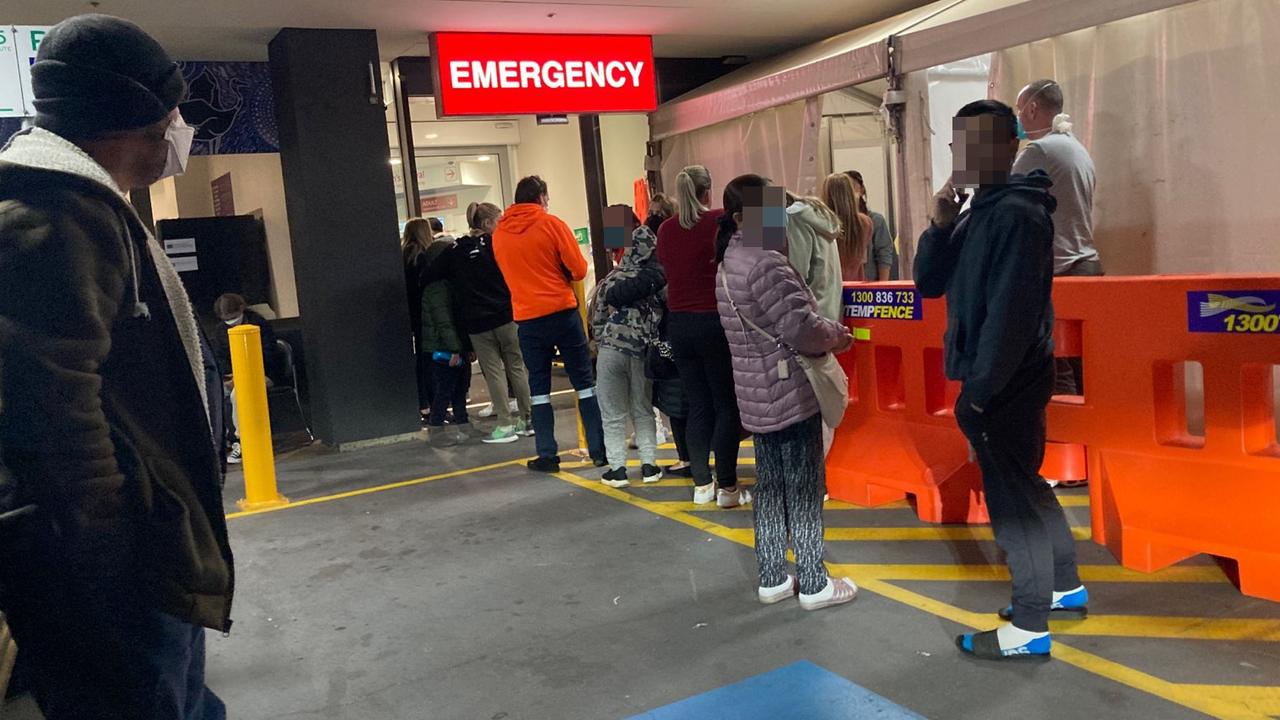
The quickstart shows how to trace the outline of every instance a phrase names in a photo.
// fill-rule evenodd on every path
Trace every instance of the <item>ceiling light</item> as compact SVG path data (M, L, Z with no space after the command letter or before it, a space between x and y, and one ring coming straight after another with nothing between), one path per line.
M424 135L424 139L429 140L434 140L439 138L439 134L435 133L432 133Z
M491 156L487 155L482 155L477 157L477 162L488 162L492 160Z
M389 158L389 165L402 165L402 159L400 158Z

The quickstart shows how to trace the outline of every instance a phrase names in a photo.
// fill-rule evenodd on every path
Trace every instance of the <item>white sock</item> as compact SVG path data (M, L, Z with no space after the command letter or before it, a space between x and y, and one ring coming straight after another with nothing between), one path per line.
M1011 622L998 628L997 635L1002 650L1010 650L1025 645L1033 640L1048 636L1049 632L1034 632L1028 631L1015 627Z
M1052 595L1052 603L1058 603L1065 597L1085 589L1083 585L1082 585L1075 589L1063 592L1054 591Z
M806 599L824 600L834 595L835 591L834 583L830 577L828 577L823 588L816 593L810 594L802 594Z

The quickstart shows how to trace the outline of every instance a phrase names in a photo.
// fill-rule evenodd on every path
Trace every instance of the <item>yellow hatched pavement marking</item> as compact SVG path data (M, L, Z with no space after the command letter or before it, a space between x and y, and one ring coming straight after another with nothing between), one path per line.
M691 480L678 478L670 479L663 479L655 483L643 483L637 478L632 478L630 490L643 490L649 488L653 488L664 487L669 488L673 487L692 488L693 484ZM739 484L751 487L757 481L753 478L739 477ZM713 504L710 505L698 506L701 510L719 509Z
M1262 720L1269 717L1235 701L1212 696L1197 691L1193 687L1170 682L1102 657L1055 641L1053 651L1054 658L1084 670L1223 720ZM974 629L990 629L994 623L992 615L973 613L873 578L855 578L861 587L912 607Z
M1270 720L1268 715L1257 710L1237 696L1227 697L1203 692L1196 686L1173 683L1057 641L1054 648L1054 658L1086 671L1223 720ZM875 565L858 566L836 566L844 570L868 569L867 573L848 573L866 590L934 615L974 629L988 629L993 624L991 615L970 612L910 591L874 577ZM738 529L728 528L699 516L666 507L630 493L610 488L596 481L561 472L556 477L581 488L592 491L730 541L750 547L753 543L750 531L745 535Z
M883 527L861 528L827 527L824 537L827 542L885 542L908 541L989 541L994 539L992 528L984 526L975 526L949 527ZM730 539L745 545L754 545L754 530L750 528L730 528ZM1072 528L1073 536L1078 540L1088 540L1091 536L1089 528Z
M1064 620L1051 622L1053 632L1064 635L1098 637L1137 637L1192 640L1280 642L1280 620L1117 615L1091 615L1087 620ZM850 576L861 585L865 583L880 583L896 588L896 592L904 597L909 594L915 606L941 602L896 585L889 585L889 579L895 575L892 570L884 573L879 565L828 564L832 574ZM996 622L994 613L977 613L949 606L957 617L964 617L963 624L978 627L990 626ZM1007 570L992 567L991 570L1002 570L1003 579L1008 580ZM983 566L961 566L981 572ZM1083 577L1092 566L1085 566L1081 568ZM989 579L999 579L996 573L989 573ZM898 580L923 579L894 577Z
M593 463L589 461L575 461L571 462L561 462L561 470L567 470L589 468L593 468ZM755 457L741 457L738 461L738 466L755 466ZM626 466L629 468L639 468L643 466L640 460L627 460ZM658 458L658 465L665 465L672 464L677 461L672 458ZM679 479L683 482L692 485L692 480L686 479Z
M1262 715L1280 716L1280 687L1274 686L1203 685L1186 685L1182 687L1227 701L1239 703Z
M1166 638L1171 639L1223 641L1280 642L1280 620L1262 619L1215 618L1164 616L1102 615L1093 615L1086 621L1051 621L1052 631L1077 636Z
M751 505L744 505L727 509L720 508L713 503L704 505L698 505L691 502L677 501L653 501L653 504L678 512L751 512ZM881 510L900 510L909 509L909 505L904 502L886 505L874 508L855 505L841 501L832 500L824 503L824 509L828 511L858 511ZM652 487L652 484L644 487Z
M990 581L1009 582L1010 578L1007 567L992 565L881 564L872 565L827 563L834 572L852 575L869 576L888 581L936 581L959 582ZM1217 584L1229 582L1224 573L1215 566L1178 566L1151 573L1143 573L1118 566L1083 565L1079 567L1080 576L1085 583L1150 583Z

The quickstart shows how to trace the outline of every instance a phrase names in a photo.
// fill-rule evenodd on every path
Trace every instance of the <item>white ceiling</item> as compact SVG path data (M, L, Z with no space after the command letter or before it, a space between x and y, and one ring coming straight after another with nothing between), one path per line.
M92 4L83 0L0 0L0 21L4 24L52 24L77 13L100 11L132 19L157 37L180 60L266 60L267 44L281 27L376 28L383 59L428 53L425 34L430 31L598 32L652 34L659 57L716 57L733 54L759 58L814 41L926 4L926 0L562 0L553 3L528 0L221 0L103 0Z

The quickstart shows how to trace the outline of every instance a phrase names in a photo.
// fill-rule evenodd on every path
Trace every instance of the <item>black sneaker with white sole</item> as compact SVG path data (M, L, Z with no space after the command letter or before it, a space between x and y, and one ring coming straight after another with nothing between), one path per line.
M609 487L618 488L625 488L630 486L625 466L620 468L612 469L602 475L602 483Z
M663 470L657 466L649 464L644 464L641 469L643 483L657 483L663 478Z

